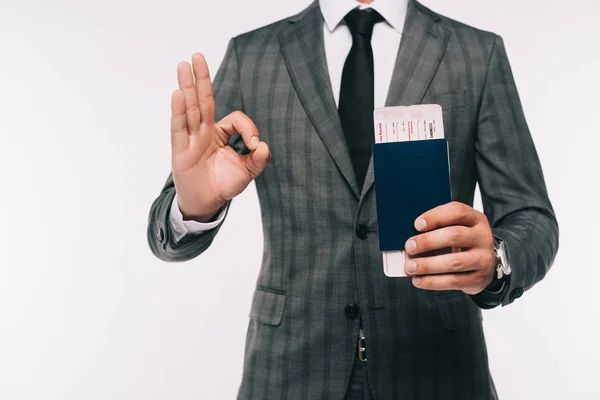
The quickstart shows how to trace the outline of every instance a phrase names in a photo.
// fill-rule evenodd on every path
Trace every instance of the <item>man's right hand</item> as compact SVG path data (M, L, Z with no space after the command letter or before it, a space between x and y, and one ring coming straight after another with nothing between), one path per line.
M179 88L172 95L171 139L172 143L172 174L178 198L178 205L185 219L206 222L229 200L241 193L253 179L263 171L271 157L267 144L260 141L259 132L250 118L240 111L233 112L218 122L214 121L215 106L208 67L203 54L195 53L192 58L192 67L186 62L180 63L177 68ZM240 155L228 144L230 137L236 133L240 133L246 146L252 151L245 156Z

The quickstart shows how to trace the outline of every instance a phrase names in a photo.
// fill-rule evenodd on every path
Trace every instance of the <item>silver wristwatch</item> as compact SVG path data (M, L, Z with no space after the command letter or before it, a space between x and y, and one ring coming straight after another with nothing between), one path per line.
M496 264L497 279L499 280L506 276L511 275L511 270L506 249L505 242L499 239L494 238L494 251L496 258Z

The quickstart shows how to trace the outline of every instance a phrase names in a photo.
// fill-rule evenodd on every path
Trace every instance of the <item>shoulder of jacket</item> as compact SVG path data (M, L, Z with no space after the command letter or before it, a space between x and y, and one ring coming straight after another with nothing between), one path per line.
M318 6L318 2L315 1L309 6L298 13L269 24L238 35L233 39L241 46L254 42L263 42L267 39L272 38L276 38L280 31L291 23L298 21L314 8Z
M471 39L475 42L480 43L487 48L491 48L499 36L492 32L480 29L459 21L435 12L416 1L414 3L416 8L425 13L431 15L435 22L439 24L443 28L450 32L451 36L456 36L464 38L468 40Z

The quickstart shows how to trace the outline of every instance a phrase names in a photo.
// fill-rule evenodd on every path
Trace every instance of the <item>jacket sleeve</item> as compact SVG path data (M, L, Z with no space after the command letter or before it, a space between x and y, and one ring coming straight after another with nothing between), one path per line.
M176 193L172 177L170 174L160 194L153 203L150 209L147 232L148 243L154 255L165 261L186 261L194 258L206 250L212 242L225 219L220 225L210 230L194 234L185 235L178 243L173 239L172 228L169 222L169 216L170 208ZM243 110L242 98L240 90L236 44L235 38L230 41L223 61L215 77L213 84L215 103L215 117L217 121L235 110ZM230 140L230 145L241 153L248 152L238 134Z
M489 58L487 74L479 111L476 144L476 165L483 206L494 236L505 242L512 272L506 289L495 305L508 305L545 276L552 264L558 249L558 223L548 196L539 159L527 125L502 38L497 36Z

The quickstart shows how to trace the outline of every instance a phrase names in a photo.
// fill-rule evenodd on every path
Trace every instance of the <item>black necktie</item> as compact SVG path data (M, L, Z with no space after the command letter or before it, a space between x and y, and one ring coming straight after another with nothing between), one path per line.
M346 15L345 20L352 34L353 43L344 65L341 86L338 110L359 187L362 187L370 159L374 140L374 124L373 120L374 102L374 77L373 54L371 43L372 32L375 24L384 20L380 14L373 10L364 10L354 9Z

